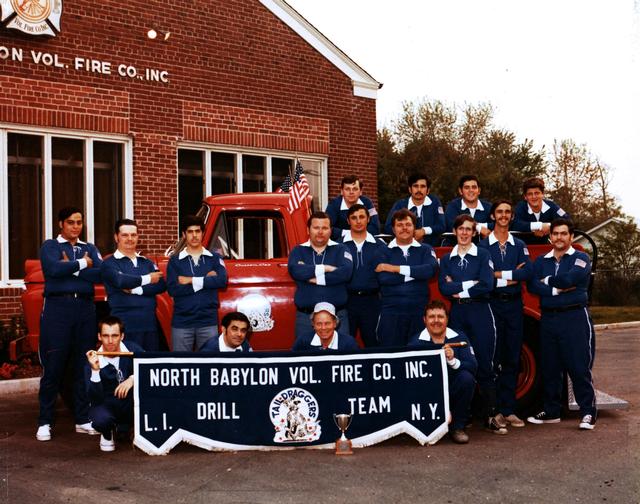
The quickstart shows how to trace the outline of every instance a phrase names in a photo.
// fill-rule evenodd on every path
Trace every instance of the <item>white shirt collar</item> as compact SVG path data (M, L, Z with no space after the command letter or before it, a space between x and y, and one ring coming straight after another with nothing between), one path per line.
M432 202L431 198L427 195L421 205L416 205L413 201L411 195L408 199L407 208L410 209L414 207L419 208L430 205Z
M338 332L334 331L332 339L330 343L327 348L330 349L334 350L338 350ZM312 346L321 347L322 345L320 337L315 333L313 338L310 344Z
M399 245L398 245L395 238L388 244L388 248L398 248L401 246ZM421 247L421 245L419 242L414 239L413 239L409 246L414 247Z
M106 357L102 355L98 355L99 363L101 369L105 367L109 364L113 364L115 368L119 368L119 357ZM119 351L122 352L127 352L129 351L123 341L120 342ZM104 348L102 344L97 352L103 352Z
M427 341L431 341L431 336L427 329L425 328L420 334L420 335L418 339L420 340ZM450 339L455 338L459 334L452 329L448 327L446 329L445 335L446 339Z
M338 243L330 239L329 240L326 246L333 246L338 245ZM308 240L305 242L300 244L301 246L310 247L312 246L310 240Z
M61 236L62 235L58 235L56 239L57 242L62 244L65 243L69 243L69 241ZM85 245L86 243L79 239L77 241L78 244L82 244Z
M475 208L476 211L484 211L484 208L482 204L480 199L477 200L477 205ZM463 198L461 198L461 209L464 210L468 209L470 207L467 207Z
M489 244L490 245L492 245L499 241L495 235L492 231L488 238ZM508 237L507 241L509 244L514 246L515 244L513 237L509 231L508 233Z
M224 335L220 333L219 340L219 348L220 352L233 352L238 350L238 348L241 352L243 350L242 345L239 346L235 348L227 345L224 339Z
M344 197L343 196L340 208L340 210L348 210L349 208L346 204ZM357 204L363 204L362 200L359 197L356 203Z
M571 245L568 250L565 253L565 254L570 256L574 254L576 251ZM549 253L545 254L544 258L550 258L554 257L554 252L552 249Z
M343 239L343 243L350 241L354 241L350 230L349 230L344 234ZM375 239L371 234L367 232L366 237L364 241L372 243L376 243Z
M121 259L129 256L126 256L118 249L117 248L113 255L116 259ZM137 252L135 252L135 256L138 257L143 257Z
M550 208L550 206L543 200L540 212L538 213L543 213L549 210ZM534 214L534 212L528 203L527 202L528 213L530 214Z
M179 257L180 261L189 255L186 248L180 252L178 257ZM202 248L202 255L209 256L213 256L213 254L207 249L203 247Z
M469 249L466 253L472 256L477 256L478 250L476 245L472 243L470 248ZM451 257L459 255L458 252L458 245L455 245L452 250L450 254L450 258Z

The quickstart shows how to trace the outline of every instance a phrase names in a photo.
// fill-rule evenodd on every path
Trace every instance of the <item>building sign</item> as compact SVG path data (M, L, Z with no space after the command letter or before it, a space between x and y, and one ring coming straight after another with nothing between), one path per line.
M1 16L0 20L7 28L16 29L31 35L44 35L55 36L57 32L60 32L60 22L62 11L62 0L0 0L0 4Z
M364 353L346 355L332 354L235 353L208 357L191 355L167 357L163 354L137 354L134 360L135 444L150 455L165 454L182 441L210 450L227 450L276 449L298 447L332 448L340 433L334 422L333 414L349 414L352 420L346 434L355 447L368 446L402 433L412 436L422 444L433 444L447 432L448 400L447 368L442 350Z

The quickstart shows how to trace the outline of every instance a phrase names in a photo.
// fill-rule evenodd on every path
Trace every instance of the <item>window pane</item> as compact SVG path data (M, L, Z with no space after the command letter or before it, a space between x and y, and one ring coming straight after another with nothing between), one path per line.
M58 211L64 207L75 206L85 211L84 186L84 141L76 139L58 138L53 137L52 142L52 192L53 206L52 210L53 228L54 237L59 233L58 216ZM84 229L81 239L85 240L86 233Z
M211 154L212 188L212 194L219 194L232 193L236 192L235 179L235 162L236 158L235 154L212 152Z
M293 159L273 158L272 160L272 186L271 191L275 191L280 188L287 174L291 174L293 165Z
M123 217L123 148L122 144L95 141L93 145L94 161L94 228L95 244L99 250L105 253L115 250L113 239L115 221Z
M9 208L8 212L9 228L8 232L9 250L9 278L14 279L24 278L24 260L28 258L37 258L40 244L43 237L42 210L43 195L42 186L42 160L43 140L41 136L8 133L8 200Z
M301 159L300 161L309 184L311 193L313 197L312 204L312 210L322 210L324 205L323 206L322 182L321 178L322 172L322 162L313 160L305 160Z
M287 254L286 241L283 218L281 214L267 211L259 211L257 212L223 212L218 218L210 246L210 250L218 252L226 258L258 260L262 259L285 258ZM240 230L242 226L243 248L239 246Z
M264 192L266 187L266 178L265 173L266 161L266 157L245 155L242 159L243 185L243 192Z
M204 195L203 187L204 177L204 151L181 149L178 152L179 195L179 218L181 224L187 215L195 214L201 206Z

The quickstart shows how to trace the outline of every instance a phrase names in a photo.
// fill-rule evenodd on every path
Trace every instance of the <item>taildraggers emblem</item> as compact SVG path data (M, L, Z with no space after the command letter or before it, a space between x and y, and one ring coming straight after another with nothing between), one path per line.
M55 36L60 30L60 22L62 11L62 0L0 0L0 9L1 13L0 22L8 28L19 30L31 35L44 35Z
M319 411L318 403L313 395L305 389L293 387L280 391L272 400L269 407L270 417L275 429L274 441L278 443L310 442L319 439L321 432L320 422L318 421Z

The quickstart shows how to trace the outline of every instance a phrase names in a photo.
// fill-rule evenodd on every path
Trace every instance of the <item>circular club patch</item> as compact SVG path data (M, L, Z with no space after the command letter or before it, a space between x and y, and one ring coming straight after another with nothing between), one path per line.
M281 390L272 400L269 407L269 414L275 430L274 443L312 442L320 438L321 432L321 427L318 420L319 412L319 406L314 396L305 389L294 387Z

